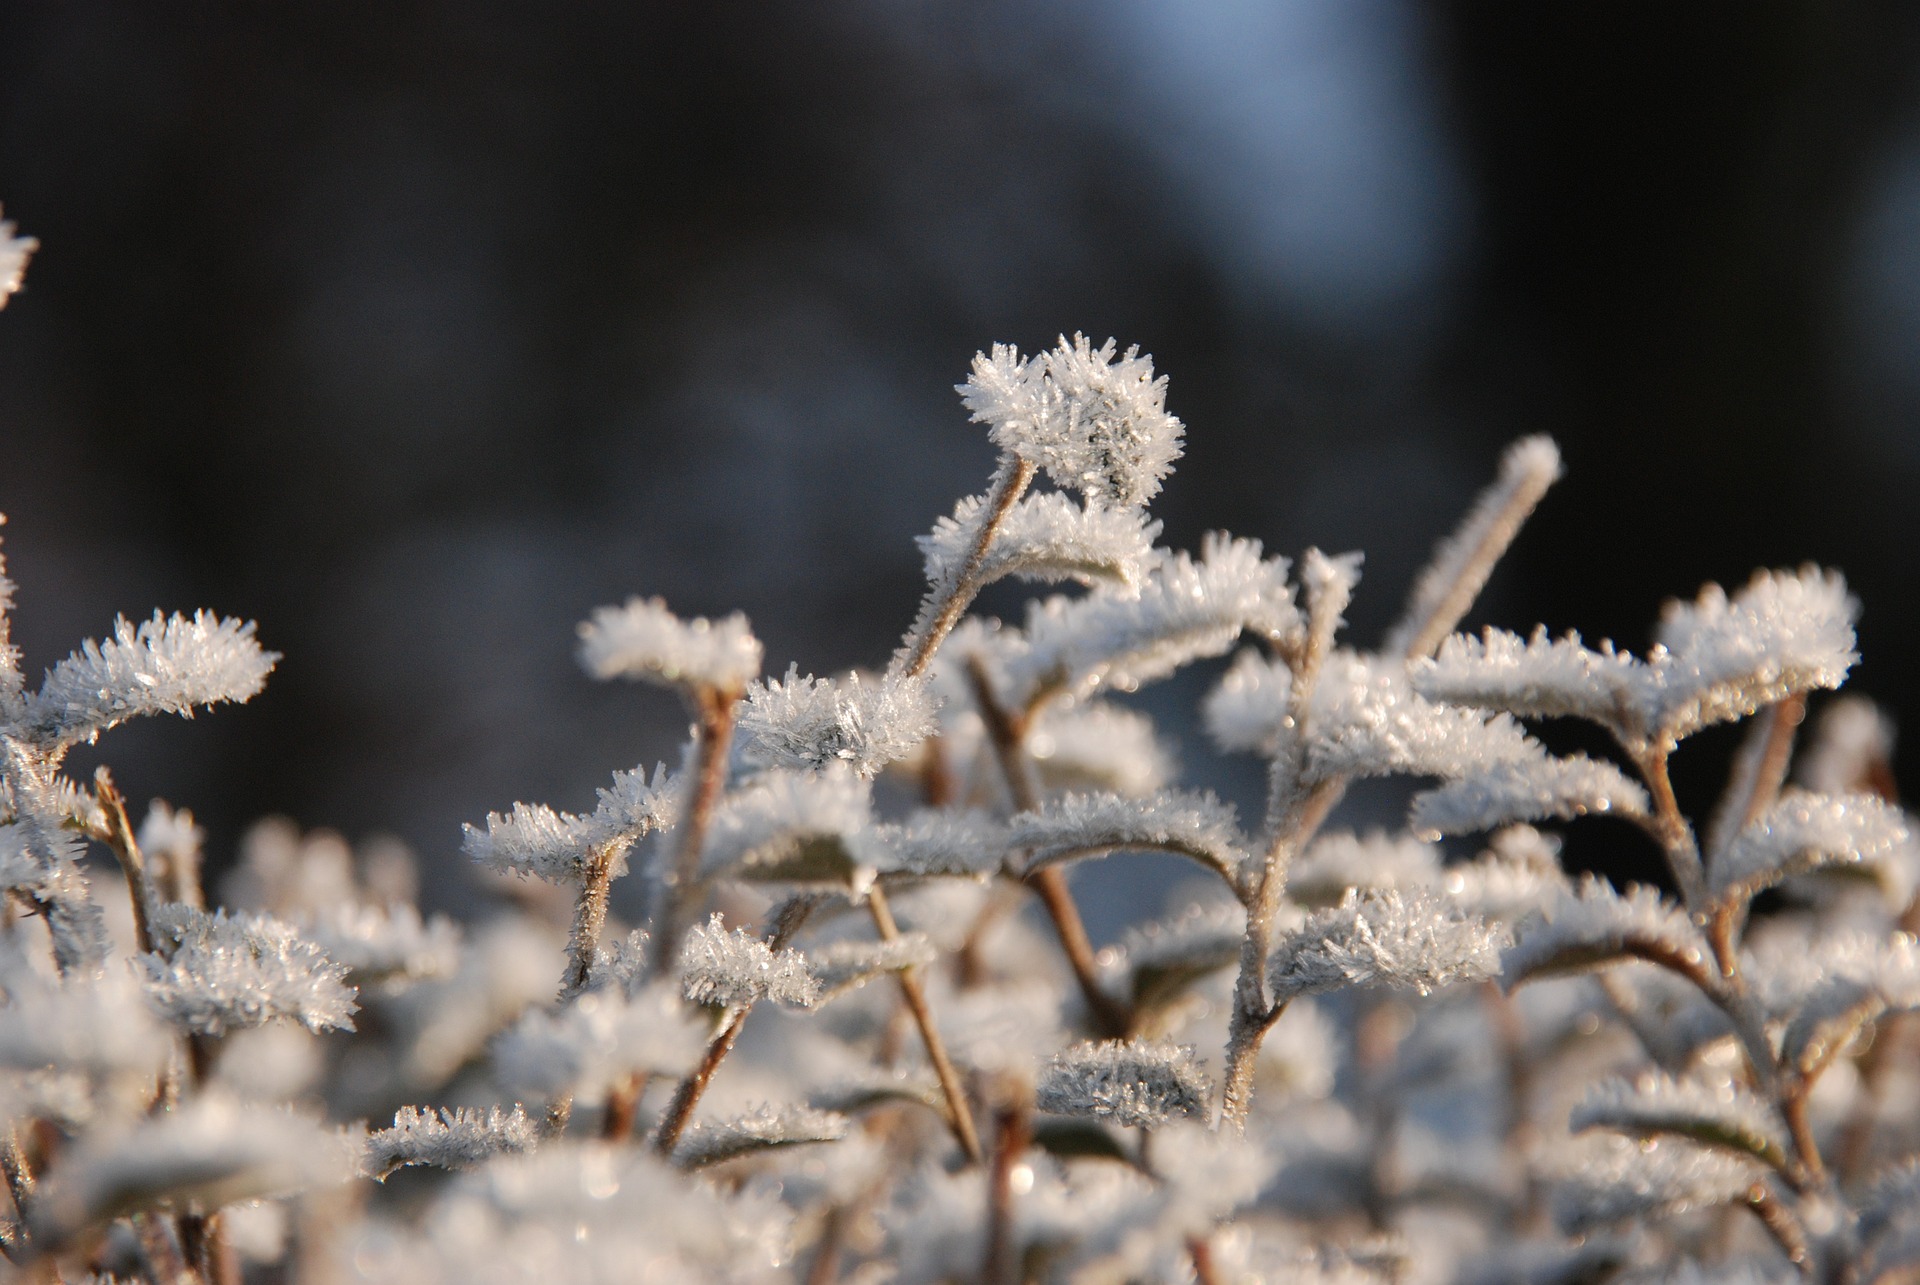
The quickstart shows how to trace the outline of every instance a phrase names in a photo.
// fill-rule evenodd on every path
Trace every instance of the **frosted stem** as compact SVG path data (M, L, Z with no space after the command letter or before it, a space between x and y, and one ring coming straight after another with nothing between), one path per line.
M998 528L1035 478L1036 465L1017 456L1003 455L979 514L978 525L967 555L956 570L930 589L917 619L892 667L895 677L914 677L924 673L941 643L957 624L981 588L981 569Z
M910 967L895 973L897 984L914 1020L946 1101L950 1126L969 1161L977 1165L983 1161L983 1153L965 1092L933 1020L917 968ZM868 893L869 909L879 935L884 941L895 941L900 935L884 893L876 884Z
M106 820L105 831L99 836L113 852L123 871L129 887L137 943L141 953L152 953L158 949L151 927L160 902L129 820L124 797L118 790L107 768L103 766L95 771L95 794Z
M1014 1228L1014 1173L1031 1139L1030 1106L1023 1089L996 1112L996 1147L988 1178L988 1222L987 1251L981 1279L987 1285L1019 1285L1023 1279Z
M1717 857L1740 832L1759 818L1777 799L1789 769L1796 731L1805 716L1806 693L1796 693L1773 705L1757 716L1733 765L1729 781L1708 828L1708 850Z
M663 976L672 968L689 912L683 896L697 881L706 832L726 782L729 750L739 692L700 688L695 701L697 718L694 791L679 826L677 848L672 869L664 874L656 892L655 911L651 918L650 971L653 976Z

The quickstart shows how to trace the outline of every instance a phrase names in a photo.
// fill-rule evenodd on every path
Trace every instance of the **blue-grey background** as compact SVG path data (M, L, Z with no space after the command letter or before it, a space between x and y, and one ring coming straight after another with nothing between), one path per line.
M1661 598L1806 558L1841 566L1864 601L1862 688L1920 711L1920 490L1920 8L1896 3L1405 3L1400 0L1212 0L623 3L45 4L0 2L0 204L45 246L0 322L0 503L27 661L37 670L124 613L203 605L252 618L286 661L254 706L117 732L100 747L130 791L194 807L222 860L253 815L402 835L434 865L429 900L459 902L458 824L521 798L585 807L610 769L670 755L684 718L664 693L592 685L572 663L573 625L597 604L657 592L685 613L746 610L779 669L882 663L919 591L913 536L985 477L992 455L950 390L975 350L997 340L1042 347L1063 329L1142 344L1172 378L1169 406L1190 424L1188 454L1157 507L1175 544L1222 526L1291 553L1308 544L1369 553L1354 636L1377 637L1419 561L1519 433L1554 433L1571 469L1484 602L1482 620L1576 628L1640 646ZM1645 855L1603 825L1575 844L1577 860L1635 866ZM1725 736L1683 764L1682 789L1705 801ZM1198 778L1216 771L1197 735L1175 727ZM1197 681L1152 698L1175 712Z

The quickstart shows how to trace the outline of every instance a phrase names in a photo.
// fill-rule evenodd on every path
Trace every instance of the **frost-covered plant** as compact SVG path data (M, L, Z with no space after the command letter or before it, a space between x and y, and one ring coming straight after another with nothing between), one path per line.
M1359 556L1270 557L1257 541L1213 533L1192 553L1163 548L1147 507L1185 445L1149 357L1077 336L1034 356L995 346L959 390L1001 455L983 494L963 499L921 541L928 593L884 669L820 678L791 663L770 678L746 619L682 620L655 598L599 609L578 631L585 670L669 688L695 719L677 770L619 771L584 815L521 801L466 828L464 848L500 895L496 915L464 926L421 916L407 856L269 822L251 831L219 905L200 884L202 836L189 814L155 803L137 828L113 776L64 777L66 752L127 718L250 698L274 664L246 624L201 613L119 625L28 687L5 631L12 587L0 579L0 1096L3 1253L26 1273L230 1285L242 1278L449 1281L1373 1281L1909 1279L1920 1269L1920 1083L1910 1065L1920 993L1916 845L1890 785L1891 724L1859 699L1830 701L1795 776L1794 739L1812 693L1839 685L1854 660L1853 603L1837 573L1806 567L1668 606L1644 655L1568 635L1454 632L1562 465L1551 441L1517 442L1374 649L1343 636ZM1264 762L1264 805L1237 810L1180 768L1131 691L1217 658L1201 716L1219 748ZM1165 910L1097 948L1080 916L1069 872L1119 851L1176 857L1189 876ZM1548 824L1600 814L1642 831L1667 858L1672 890L1568 877ZM1701 727L1752 720L1719 807L1696 823L1674 798L1668 760ZM1352 781L1389 775L1417 781L1404 828L1327 829ZM131 949L113 947L86 842L114 855L134 920ZM978 591L1003 578L1058 586L1012 625L971 615ZM1532 725L1581 717L1613 736L1607 753L1556 754ZM0 224L0 301L33 248ZM641 922L619 924L611 891L632 867Z

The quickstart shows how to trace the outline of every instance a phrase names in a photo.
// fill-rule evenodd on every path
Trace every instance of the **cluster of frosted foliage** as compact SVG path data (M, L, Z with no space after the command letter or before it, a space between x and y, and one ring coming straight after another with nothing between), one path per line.
M673 614L661 599L634 597L621 607L601 607L579 626L581 664L595 677L605 679L620 677L685 688L738 694L761 673L763 650L744 616L736 613L716 622L703 618L684 620Z
M957 389L975 421L987 424L994 444L1044 469L1057 486L1082 492L1091 502L1124 506L1150 501L1181 454L1183 424L1164 410L1167 379L1155 377L1151 360L1130 347L1121 355L1111 338L1098 349L1078 333L1071 342L1062 337L1056 347L1025 360L1012 345L997 345L976 357L971 375Z
M238 1279L440 1282L1131 1282L1890 1281L1920 1276L1920 1097L1906 1054L1920 1006L1919 857L1895 789L1893 721L1868 703L1825 696L1853 665L1855 605L1830 571L1775 572L1668 607L1643 655L1548 635L1480 630L1473 602L1563 467L1543 437L1514 444L1374 646L1345 629L1361 585L1358 554L1278 556L1226 532L1174 550L1147 508L1184 440L1147 357L1079 339L1037 356L984 353L962 394L1002 452L989 479L921 540L928 585L883 673L827 678L804 658L771 671L742 617L688 621L643 596L592 615L579 652L590 674L647 681L693 716L684 743L645 747L677 770L617 771L586 813L507 799L463 834L476 883L427 882L398 844L257 821L233 854L208 839L243 823L152 801L132 774L70 775L68 752L124 718L246 700L273 668L251 625L205 612L122 626L27 685L0 596L0 1251L20 1278L232 1285ZM1668 777L1668 756L1697 728L1750 719L1720 799L1690 816ZM1599 813L1583 858L1665 862L1664 878L1629 886L1568 875L1560 835ZM1199 711L1216 745L1252 769L1218 773L1155 716L1211 683ZM1110 897L1119 852L1167 866L1164 901ZM991 619L977 594L996 579L1078 585ZM1573 716L1612 734L1582 755L1550 751L1533 724ZM1121 923L1080 913L1090 897L1135 908ZM1201 667L1148 702L1133 691Z
M13 221L0 219L0 308L4 307L9 297L20 289L29 259L38 247L36 238L17 236L17 226Z

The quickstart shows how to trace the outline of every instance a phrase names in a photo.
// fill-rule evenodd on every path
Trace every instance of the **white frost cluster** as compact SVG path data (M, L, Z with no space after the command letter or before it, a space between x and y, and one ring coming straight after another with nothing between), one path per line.
M1350 889L1432 887L1440 881L1440 854L1437 848L1409 835L1391 835L1375 829L1362 836L1346 831L1334 831L1316 839L1288 870L1287 893L1292 900L1307 906L1324 906L1339 903Z
M981 878L999 869L1011 846L1005 826L986 812L974 810L919 809L900 822L873 825L852 836L853 849L859 862L882 873L909 876L946 875Z
M1680 1136L1705 1147L1716 1147L1775 1165L1784 1165L1788 1145L1780 1122L1770 1105L1730 1082L1714 1084L1697 1078L1681 1079L1652 1072L1636 1080L1612 1079L1595 1086L1571 1113L1568 1126L1575 1132L1599 1126L1632 1137Z
M1101 580L1136 585L1152 561L1161 523L1149 520L1143 510L1092 503L1076 504L1063 493L1026 495L1006 513L974 574L982 586L1010 576L1050 583L1070 580L1089 585ZM941 517L930 534L916 538L924 557L926 577L930 584L955 583L976 541L984 503L980 497L963 498L951 517Z
M1272 754L1291 714L1291 672L1281 661L1267 659L1251 649L1243 649L1204 701L1202 711L1208 732L1221 751Z
M1017 814L1009 823L1008 841L1013 847L1028 849L1028 870L1076 858L1116 850L1162 851L1185 855L1234 879L1246 857L1247 841L1239 832L1233 807L1206 793L1168 791L1148 800L1132 799L1110 794L1071 794L1046 802L1039 810Z
M356 987L378 986L395 987L408 983L450 976L459 965L460 933L452 921L438 914L425 922L412 904L400 903L384 907L350 903L337 905L312 915L301 924L301 932L335 964L345 969L347 982Z
M742 756L759 767L819 770L833 763L846 763L861 777L871 777L888 764L907 757L938 727L938 707L924 679L889 676L864 679L856 672L843 679L802 677L792 665L784 678L750 684L737 720Z
M29 259L40 245L34 237L18 237L16 224L10 220L0 220L0 308L4 307L9 297L20 289ZM5 611L5 602L0 600L0 614ZM0 636L0 645L4 645L4 638Z
M130 718L159 713L191 715L195 708L230 701L245 702L258 693L280 655L262 650L254 637L254 624L199 611L193 617L156 615L136 626L124 619L117 620L113 637L103 642L92 640L50 670L37 694L30 700L24 721L37 738L60 746L92 741L99 733Z
M1041 1073L1034 1102L1039 1109L1053 1113L1110 1119L1121 1125L1154 1128L1176 1119L1201 1117L1205 1113L1211 1092L1210 1082L1195 1061L1192 1047L1136 1040L1079 1044L1053 1057Z
M1490 764L1467 776L1416 795L1408 819L1417 832L1435 836L1488 831L1516 823L1604 814L1633 817L1646 815L1650 804L1645 789L1613 764L1577 753L1563 758L1542 753L1537 756Z
M1791 790L1729 842L1726 851L1716 856L1709 869L1710 884L1716 896L1746 899L1793 875L1826 866L1874 863L1892 855L1910 836L1899 811L1873 796L1860 794L1836 796Z
M1409 686L1401 663L1342 651L1327 657L1313 692L1307 728L1307 780L1353 775L1417 774L1450 777L1469 776L1499 765L1537 760L1541 754L1538 746L1510 716L1428 702Z
M1165 788L1178 772L1173 753L1158 739L1150 716L1105 700L1047 704L1028 732L1024 744L1044 787L1059 790L1102 790L1142 799Z
M1523 933L1502 959L1503 983L1509 990L1533 978L1588 970L1632 956L1663 964L1699 968L1710 958L1709 945L1684 910L1647 885L1634 885L1623 895L1599 879L1587 875L1574 893L1563 894L1547 907L1545 920Z
M163 1016L199 1034L219 1035L276 1020L295 1021L313 1031L352 1029L355 990L344 982L346 970L285 923L265 915L207 913L177 904L166 907L155 925L156 935L165 939L165 950L138 958L148 1002Z
M909 932L890 940L874 941L837 941L806 953L809 969L820 985L822 1002L885 974L929 965L937 958L937 950L925 933Z
M490 1055L503 1086L516 1095L554 1097L567 1093L602 1095L617 1081L633 1073L681 1076L698 1061L707 1037L702 1024L695 1022L674 987L661 984L645 987L630 998L609 989L590 991L557 1011L533 1009L493 1042Z
M821 773L779 769L764 772L726 796L712 817L701 856L700 877L821 884L839 887L858 886L866 880L848 838L864 830L871 822L871 786L847 766L836 763Z
M521 1153L533 1149L539 1137L534 1123L518 1105L511 1109L440 1108L438 1112L407 1106L396 1111L392 1127L372 1132L365 1141L364 1163L367 1174L382 1180L400 1168L415 1165L451 1169L466 1168L497 1155Z
M839 1141L847 1136L852 1123L845 1115L798 1105L777 1106L763 1106L742 1115L721 1120L702 1119L693 1123L674 1152L674 1162L683 1168L694 1169L784 1147Z
M1279 943L1269 961L1268 978L1276 1001L1349 986L1378 985L1426 993L1449 984L1484 980L1497 974L1504 930L1462 913L1452 902L1423 889L1351 891L1338 906L1312 914L1301 928Z
M1062 337L1055 348L1023 360L1011 345L995 345L991 353L977 354L968 381L956 387L975 422L988 424L994 444L1043 468L1057 485L1082 492L1090 502L1130 507L1150 500L1181 453L1182 423L1164 410L1166 378L1154 376L1151 359L1131 347L1116 358L1116 344L1110 339L1096 350L1082 334L1069 341Z
M463 849L474 861L502 872L562 883L579 881L596 853L617 846L622 856L634 841L653 831L675 825L681 803L681 781L669 777L663 765L656 765L651 782L641 770L615 773L613 787L599 790L599 804L594 813L582 816L558 811L544 804L516 803L508 814L489 813L484 831L470 824L463 826Z
M1672 603L1665 611L1653 649L1644 661L1604 643L1598 651L1584 647L1576 634L1550 640L1542 628L1526 641L1509 632L1489 629L1479 638L1456 636L1447 640L1434 660L1414 666L1415 687L1432 699L1503 710L1521 716L1584 718L1609 728L1626 745L1671 744L1705 726L1747 715L1792 693L1838 686L1856 659L1852 621L1857 609L1838 574L1807 566L1797 573L1760 572L1731 599L1717 585L1706 585L1694 603Z
M578 628L581 664L597 679L623 677L693 690L703 689L737 696L761 673L763 652L745 617L737 612L716 622L700 617L685 621L669 611L662 599L631 597L623 607L600 607Z
M1556 1221L1566 1233L1575 1235L1634 1220L1670 1216L1691 1210L1727 1204L1741 1200L1762 1174L1757 1164L1720 1150L1709 1150L1674 1138L1649 1146L1622 1139L1608 1139L1586 1146L1570 1147L1559 1160L1565 1174L1556 1184L1551 1203Z
M819 1002L820 987L800 952L786 948L777 953L745 930L728 931L716 913L707 925L694 927L687 935L678 963L684 996L693 1003L727 1008L742 1007L767 999L789 1007L808 1008Z

